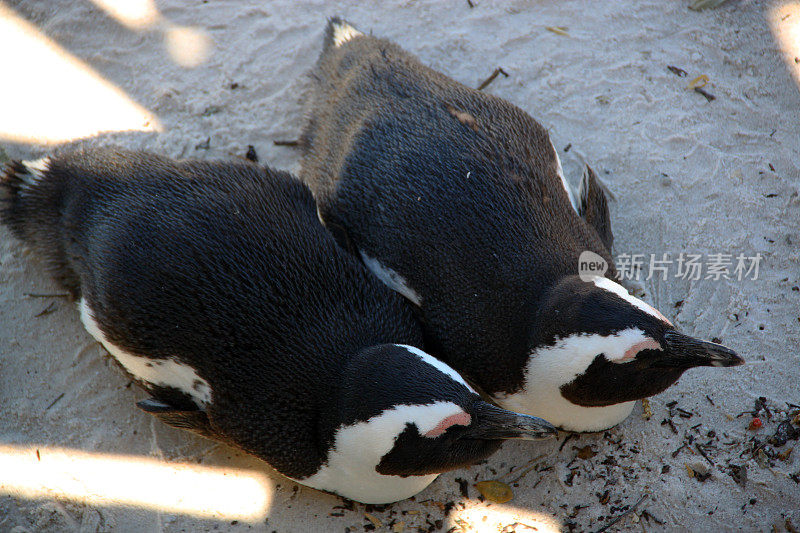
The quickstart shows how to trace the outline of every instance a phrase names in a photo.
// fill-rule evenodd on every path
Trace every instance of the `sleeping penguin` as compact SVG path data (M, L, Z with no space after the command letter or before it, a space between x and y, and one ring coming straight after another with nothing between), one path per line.
M537 439L554 435L555 429L542 419L513 413L484 402L454 370L419 349L423 337L406 302L375 279L359 261L339 247L318 220L315 204L308 188L288 174L244 162L177 161L142 152L95 149L9 165L0 179L1 221L35 251L58 282L76 298L84 326L152 397L136 404L164 422L237 447L266 461L282 474L308 486L367 503L386 503L409 497L426 487L440 472L466 466L490 456L505 439Z
M506 408L544 417L566 430L598 431L620 423L631 411L636 400L664 391L688 369L697 366L737 366L744 361L729 348L683 335L656 309L634 297L613 280L616 274L611 257L612 235L606 198L592 170L586 168L579 197L573 199L547 131L526 113L499 98L470 89L429 68L391 42L366 35L338 18L328 24L323 51L313 74L312 106L300 143L304 151L301 176L315 194L323 223L382 281L416 305L425 332L427 348ZM588 250L610 265L605 276L579 276L579 256Z

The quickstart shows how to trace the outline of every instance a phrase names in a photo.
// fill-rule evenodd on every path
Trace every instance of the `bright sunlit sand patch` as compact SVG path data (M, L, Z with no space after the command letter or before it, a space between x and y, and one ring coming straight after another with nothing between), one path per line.
M164 42L167 52L175 63L186 68L194 68L204 63L209 56L212 48L212 42L209 36L200 28L172 24L160 14L153 0L90 0L97 6L102 9L110 16L130 29L137 31L156 29L163 32Z
M191 68L197 67L207 59L211 49L211 40L204 32L197 28L181 26L170 26L166 28L164 36L166 48L173 60L178 64L184 67Z
M44 35L9 8L0 3L0 49L7 51L0 55L0 67L4 80L0 87L0 138L16 142L58 143L112 131L162 131L156 116L132 100L124 92L107 81Z
M0 445L0 493L25 498L63 498L92 505L124 505L184 514L206 518L258 521L266 517L272 501L272 488L267 476L250 470L202 466L194 464L170 463L142 457L92 453L58 448Z
M160 16L153 0L90 0L97 6L104 10L110 16L127 27L134 30L142 30L152 26L159 20Z
M780 52L798 84L800 85L800 2L794 2L774 7L770 10L768 16L771 29L774 36L780 48Z
M529 509L515 508L494 505L490 507L471 507L456 513L452 516L450 525L465 531L491 532L496 533L507 531L514 531L518 533L530 532L547 533L559 533L562 529L561 523L552 517Z

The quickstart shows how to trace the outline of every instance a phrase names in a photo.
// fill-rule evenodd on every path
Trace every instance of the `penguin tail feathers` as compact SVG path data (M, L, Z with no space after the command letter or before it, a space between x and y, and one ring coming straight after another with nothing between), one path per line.
M46 176L49 165L49 158L46 157L35 161L12 161L8 163L0 176L0 223L9 227L14 235L21 240L25 241L28 234L26 230L27 221L36 208L37 197L41 196L40 190L43 183L47 181Z
M310 107L314 109L324 104L333 88L342 75L340 68L345 53L335 53L339 48L356 37L364 35L341 17L336 16L329 18L325 33L323 48L315 67L309 74L312 81L311 85L312 89L310 96L316 103ZM312 144L317 128L316 115L313 111L306 115L306 123L298 141L298 147L305 152Z
M333 48L338 48L354 38L363 34L345 20L335 15L329 19L325 34L323 49L323 54Z
M62 230L63 224L62 206L69 191L65 189L65 182L62 171L51 169L52 158L46 157L35 161L13 161L7 164L0 177L0 223L8 227L13 235L33 250L45 263L47 269L60 285L67 289L74 298L79 294L79 280L69 263L65 251L65 241Z

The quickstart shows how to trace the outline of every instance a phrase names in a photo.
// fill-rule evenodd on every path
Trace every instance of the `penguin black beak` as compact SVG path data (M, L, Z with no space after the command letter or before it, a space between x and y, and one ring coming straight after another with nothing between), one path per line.
M720 344L700 340L672 330L664 333L665 356L657 361L654 366L689 368L699 366L705 366L728 367L742 365L745 361L736 352Z
M469 438L488 440L520 439L527 440L540 440L556 436L558 431L554 426L545 420L537 417L521 414L506 410L483 401L479 401L474 410L474 419L467 430Z

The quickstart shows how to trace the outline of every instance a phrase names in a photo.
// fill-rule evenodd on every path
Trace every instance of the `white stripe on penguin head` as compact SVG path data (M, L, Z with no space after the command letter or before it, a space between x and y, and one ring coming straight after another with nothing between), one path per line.
M598 287L613 293L630 303L634 306L648 314L657 318L665 322L671 326L673 325L663 314L653 307L645 302L633 296L622 286L605 277L597 276L591 281Z
M417 356L423 361L432 366L455 381L467 387L473 394L475 391L464 379L461 375L448 365L423 351L413 346L397 344L395 345L406 349L410 352Z

